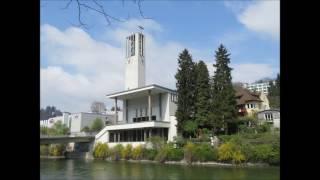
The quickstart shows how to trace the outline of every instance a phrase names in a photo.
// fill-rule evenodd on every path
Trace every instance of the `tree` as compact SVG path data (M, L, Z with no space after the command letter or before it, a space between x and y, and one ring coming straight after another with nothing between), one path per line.
M216 57L216 64L212 65L216 68L211 82L212 86L211 92L212 96L212 107L210 115L210 120L213 127L214 134L219 128L224 127L225 133L228 134L228 124L236 121L237 112L236 109L236 102L235 93L234 89L232 85L232 81L231 72L232 68L229 67L230 59L229 57L230 55L225 47L221 44L216 52L215 59Z
M181 132L184 137L186 134L184 130L184 126L187 121L194 120L194 116L195 108L194 104L195 92L195 71L194 64L192 60L192 58L187 49L184 49L182 53L180 53L178 60L179 67L175 77L177 81L176 84L178 98L177 103L177 110L175 114L177 119L178 125L177 123L178 132Z
M82 128L81 131L82 132L91 132L91 129L87 126L86 126Z
M83 21L83 15L84 13L89 11L95 13L102 16L105 20L107 23L107 25L111 25L113 21L118 22L124 22L130 18L128 14L128 18L120 18L116 16L111 15L107 10L105 7L106 3L98 0L70 0L65 2L65 7L61 9L65 10L68 9L71 5L75 4L74 8L76 9L77 13L78 26L83 28L88 29L88 25ZM142 18L146 19L150 19L152 18L145 17L143 12L142 9L141 0L132 0L131 2L135 4L137 7L138 12ZM122 6L124 7L125 2L126 1L122 0ZM45 7L45 4L42 4L41 7ZM41 0L42 3L45 0ZM50 1L46 1L47 4Z
M93 132L97 132L101 130L102 130L102 129L104 126L102 120L100 118L96 118L91 126L91 131Z
M53 128L55 132L56 135L65 135L69 132L69 128L64 124L63 125L61 121L57 121L53 126Z
M199 128L209 128L210 124L208 120L208 116L210 109L210 92L209 77L209 73L206 65L203 61L199 61L199 63L197 63L195 67L197 75L196 77L196 81L195 104L195 120L199 126Z
M101 113L106 111L106 108L104 103L102 102L94 101L91 105L91 112L97 113Z
M115 111L115 107L113 106L111 109L111 111ZM120 107L117 107L117 111L120 111L121 110Z
M62 115L62 112L59 110L55 108L57 107L53 106L47 106L45 109L41 108L40 111L40 120L46 120L53 117L60 116Z
M198 125L195 121L191 120L187 120L189 121L186 121L183 128L185 132L185 134L189 136L190 137L194 137L196 134L196 130L197 132Z

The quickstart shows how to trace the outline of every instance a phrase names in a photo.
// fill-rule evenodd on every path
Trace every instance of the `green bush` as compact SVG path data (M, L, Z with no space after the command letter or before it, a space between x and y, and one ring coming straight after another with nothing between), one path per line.
M52 156L62 156L65 148L66 147L62 144L52 144L51 146L50 144L49 151L49 155Z
M147 140L151 143L152 149L154 149L158 151L164 147L166 143L164 139L162 137L158 136L153 136Z
M176 144L178 148L183 148L186 144L186 140L181 136L176 136L175 138L174 136L174 141Z
M267 163L273 165L279 165L280 161L280 149L277 143L273 143L275 144L265 144L257 145L253 147L253 156L252 161L257 162L262 162Z
M242 153L240 149L235 143L231 142L227 142L223 144L218 148L218 160L226 162L240 163L244 161L245 161L245 155Z
M45 156L49 155L49 149L48 145L40 145L40 155L44 155Z
M103 159L104 159L110 156L110 150L107 144L105 143L100 143L100 142L96 144L94 148L93 153L94 158Z
M167 157L168 160L173 161L179 161L183 159L184 157L184 153L182 148L176 148L170 147Z
M121 159L121 154L123 150L124 149L122 144L118 144L112 148L111 152L111 156L112 160L113 160L117 161Z
M125 148L122 150L121 155L122 158L128 160L131 158L132 154L132 145L131 144L127 144Z
M187 142L187 143L184 147L184 159L188 162L186 163L190 164L194 161L195 157L195 154L196 148L195 144L191 142Z
M144 154L145 155L143 155L145 159L151 160L155 160L155 158L158 153L158 151L154 149L145 149Z
M218 159L217 154L217 150L213 149L210 144L206 143L202 143L200 144L196 147L195 154L195 159L202 162L207 161L213 161Z
M171 147L167 144L159 150L157 156L156 154L155 160L158 161L162 163L166 161L167 159L170 148Z
M144 149L142 145L138 145L137 147L133 148L132 154L132 158L136 160L138 160L142 159L144 151Z
M260 133L270 132L271 128L271 125L267 123L264 123L264 124L257 126L257 130L259 134Z

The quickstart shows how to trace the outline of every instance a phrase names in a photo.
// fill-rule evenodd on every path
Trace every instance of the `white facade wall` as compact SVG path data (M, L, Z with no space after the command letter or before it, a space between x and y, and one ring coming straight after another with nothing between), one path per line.
M177 136L177 126L176 128L177 123L175 113L177 106L171 99L171 93L161 93L161 108L162 106L161 120L159 117L160 113L159 108L159 94L152 95L151 99L152 107L152 115L157 115L157 120L155 121L138 122L136 123L133 122L133 118L136 117L136 109L138 109L138 117L140 117L140 112L139 108L142 108L142 116L148 116L145 109L147 108L148 102L147 96L145 97L133 99L129 99L127 107L128 107L128 125L126 122L125 118L126 106L125 102L123 108L124 118L124 124L121 123L118 125L107 126L101 131L96 135L95 143L101 142L102 143L108 143L108 145L112 146L117 144L121 144L125 145L129 143L135 146L141 144L145 144L145 142L115 142L109 143L109 131L112 130L123 129L121 130L137 128L135 129L144 128L161 128L165 127L168 128L168 141L173 141L175 136ZM168 123L157 123L157 121L170 122Z
M263 92L264 94L268 94L268 88L270 87L269 82L266 82L262 83L256 83L248 84L244 84L243 87L249 89L250 91L254 91L254 90L258 92ZM275 81L272 82L275 84Z
M169 131L168 137L168 141L172 141L175 139L173 138L177 136L177 121L175 116L170 116L170 127L168 133Z
M112 121L114 117L113 115L108 115L92 113L74 113L69 116L69 120L71 121L71 125L70 132L73 133L78 133L86 126L91 127L92 124L96 118L100 118L105 126L106 121Z

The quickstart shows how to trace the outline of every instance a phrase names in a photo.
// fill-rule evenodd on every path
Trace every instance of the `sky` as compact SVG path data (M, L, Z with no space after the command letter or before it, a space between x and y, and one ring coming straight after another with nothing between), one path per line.
M213 67L215 51L220 44L224 44L230 53L233 81L250 83L263 78L274 78L279 71L280 61L280 15L279 0L239 0L187 1L149 0L141 1L141 8L145 18L141 17L137 4L130 0L97 1L102 4L109 15L119 18L121 22L112 20L110 25L101 14L83 8L81 18L87 27L78 27L78 8L75 1L71 1L69 7L64 9L69 1L65 0L41 0L40 23L40 83L41 107L52 105L63 111L74 112L86 112L90 110L90 106L93 101L100 101L105 103L108 110L112 107L113 101L107 99L104 95L111 93L124 90L125 51L124 47L125 37L138 30L137 25L143 26L146 39L146 84L156 84L170 88L175 90L175 80L174 76L177 70L177 59L180 52L186 47L190 52L194 61L201 60L205 62L211 75L215 72ZM94 7L96 6L90 1L80 1Z

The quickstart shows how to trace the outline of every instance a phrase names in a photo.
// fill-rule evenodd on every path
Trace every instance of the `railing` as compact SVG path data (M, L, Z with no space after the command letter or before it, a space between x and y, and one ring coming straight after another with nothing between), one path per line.
M90 136L94 136L99 132L81 132L79 133L74 133L66 135L52 135L44 134L40 134L40 138L51 137L57 137L55 138L62 137L60 138L67 137L83 137Z

